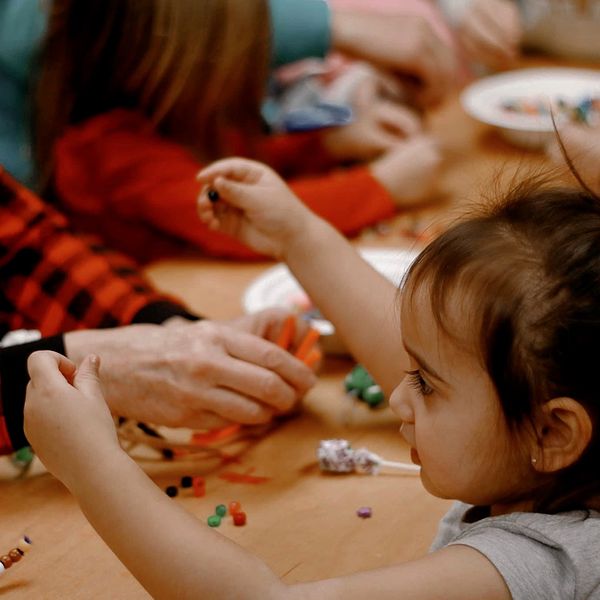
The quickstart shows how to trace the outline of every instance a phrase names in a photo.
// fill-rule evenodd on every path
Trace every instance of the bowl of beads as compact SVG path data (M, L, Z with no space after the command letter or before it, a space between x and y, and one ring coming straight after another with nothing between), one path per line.
M242 301L244 310L248 313L256 312L271 307L281 307L290 309L311 322L311 326L318 330L321 335L321 344L323 351L332 354L346 354L347 350L342 342L336 334L334 325L323 317L319 309L312 301L288 269L285 264L279 264L268 269L249 284L244 294ZM361 256L379 272L390 280L395 285L399 285L405 273L419 253L412 250L367 248L359 250Z
M513 144L531 149L541 149L555 136L554 126L569 121L587 124L591 126L600 125L600 71L588 69L558 68L537 68L511 71L483 78L468 86L461 95L461 103L466 112L475 119L498 128L503 137Z

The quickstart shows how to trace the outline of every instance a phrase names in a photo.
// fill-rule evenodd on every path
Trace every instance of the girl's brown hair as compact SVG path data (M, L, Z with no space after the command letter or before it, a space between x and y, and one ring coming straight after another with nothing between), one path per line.
M600 199L588 190L551 187L535 180L517 186L501 203L451 228L425 249L409 270L405 288L409 302L417 288L424 284L429 292L432 312L441 330L463 344L476 339L476 351L494 384L507 422L515 433L533 422L542 403L558 397L570 397L580 402L589 413L593 423L593 438L578 461L541 484L536 495L536 510L546 512L585 508L600 508L600 432L600 376ZM456 330L457 323L449 319L450 302L458 295L466 300L472 318L467 333Z
M52 170L52 148L66 127L115 108L135 109L147 117L158 131L191 148L203 159L214 159L225 150L224 132L231 127L248 129L260 127L260 104L264 95L270 55L270 29L268 8L265 0L53 0L46 40L42 51L40 76L36 84L34 137L36 157L44 184L48 184Z

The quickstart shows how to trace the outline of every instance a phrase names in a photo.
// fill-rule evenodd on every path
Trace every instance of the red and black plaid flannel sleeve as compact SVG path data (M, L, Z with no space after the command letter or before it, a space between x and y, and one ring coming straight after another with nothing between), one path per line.
M45 336L76 329L108 327L132 323L138 312L152 304L169 302L178 304L181 314L186 312L178 303L153 289L131 260L100 245L95 245L71 232L64 217L14 180L0 167L0 332L24 328L38 329Z
M129 259L74 234L69 228L65 218L13 179L0 166L0 336L14 329L37 329L46 337L81 328L102 328L138 322L161 322L167 317L177 315L194 318L180 303L155 291ZM0 364L2 391L0 402L0 454L10 452L15 442L26 443L22 433L22 410L27 380L26 357L21 351L9 360L13 353L4 352L6 359ZM51 344L62 347L62 337L57 335Z

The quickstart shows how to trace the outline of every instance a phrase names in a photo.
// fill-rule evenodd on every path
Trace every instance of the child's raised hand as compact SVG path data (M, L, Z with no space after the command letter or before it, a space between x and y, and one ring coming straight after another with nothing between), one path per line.
M369 167L372 174L386 189L394 199L398 207L405 207L412 206L427 200L434 189L437 175L441 164L441 152L438 142L430 136L420 135L400 143L376 160L371 163Z
M594 127L572 123L567 123L560 126L559 134L567 154L585 183L596 193L600 195L600 126ZM557 140L553 141L547 148L548 155L557 165L564 165L565 160Z
M493 68L509 66L514 63L518 56L523 30L518 4L512 0L473 0L464 14L458 27L459 38L469 58L473 61Z
M290 190L283 180L270 168L259 162L238 158L217 161L200 172L197 177L204 186L197 203L199 218L210 227L229 234L250 246L258 252L282 259L296 235L302 235L307 220L315 217ZM209 190L217 191L220 199L213 203L209 198Z
M77 369L70 360L55 352L39 351L29 356L28 367L31 380L28 385L24 410L24 429L28 440L47 469L69 487L76 482L78 475L82 470L93 468L94 461L101 460L100 453L111 448L120 450L113 420L102 393L98 377L99 359L93 355L87 356Z

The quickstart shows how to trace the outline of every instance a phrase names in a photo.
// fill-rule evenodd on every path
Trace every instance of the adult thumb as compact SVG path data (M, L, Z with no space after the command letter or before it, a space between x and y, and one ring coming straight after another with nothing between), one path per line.
M98 397L103 398L99 377L100 358L96 354L91 354L86 356L78 368L75 375L73 383L74 387L88 397Z

